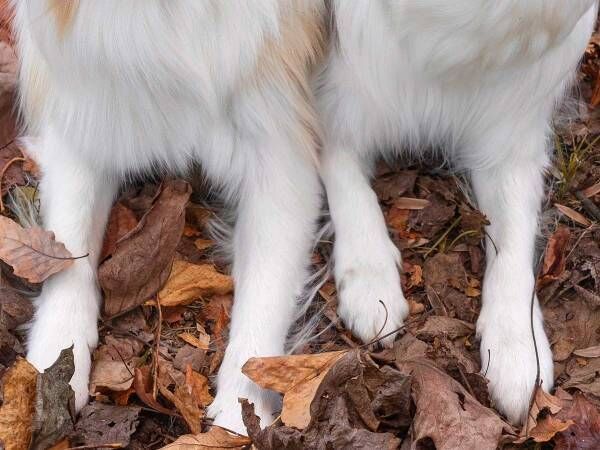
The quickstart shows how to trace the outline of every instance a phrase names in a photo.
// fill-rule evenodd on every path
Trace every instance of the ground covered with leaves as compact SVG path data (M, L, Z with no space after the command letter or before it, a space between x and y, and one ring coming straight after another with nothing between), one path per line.
M520 430L507 423L490 402L475 333L485 264L482 244L486 219L471 201L463 179L443 170L404 163L398 167L380 166L374 185L394 241L403 252L403 287L410 304L410 315L393 348L383 351L356 341L336 316L336 289L330 278L322 285L310 313L319 313L318 337L290 356L250 359L243 372L261 386L283 394L282 413L272 426L261 430L251 404L242 403L249 439L212 426L204 414L214 395L213 381L226 347L233 294L227 263L220 260L207 226L221 212L218 204L184 180L170 179L129 185L113 208L106 233L99 274L104 300L100 329L101 343L94 353L89 403L77 417L72 413L73 395L67 383L73 371L73 355L67 348L53 367L40 374L24 359L24 325L32 318L32 301L46 278L72 264L67 249L45 230L28 227L37 214L37 168L24 145L16 144L12 115L16 60L7 28L0 31L0 144L1 213L0 220L0 374L1 378L0 439L6 449L130 448L135 449L270 449L464 449L525 448L600 449L600 153L600 38L594 35L580 73L581 101L568 111L572 120L557 120L556 161L548 176L548 195L544 206L542 252L537 289L554 355L556 388L553 394L536 393L527 424ZM328 267L332 243L325 239L317 246L312 259L315 271Z

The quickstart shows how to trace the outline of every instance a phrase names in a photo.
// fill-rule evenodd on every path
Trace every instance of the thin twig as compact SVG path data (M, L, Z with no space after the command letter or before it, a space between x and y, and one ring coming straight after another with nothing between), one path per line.
M72 257L74 256L68 257L61 257L53 255L47 254L21 241L20 240L5 236L1 238L4 239L9 240L20 243L23 246L45 257L58 260L76 260L85 258L89 256L89 253L80 256Z
M537 341L534 324L534 311L536 288L538 278L540 277L543 265L542 262L545 255L545 251L543 251L539 258L535 272L535 277L532 290L530 302L530 323L532 339L534 347L536 363L536 375L534 389L531 396L529 404L528 416L530 416L538 391L541 386L541 370L538 345L537 346ZM529 419L526 422L526 436L529 436Z
M162 310L160 300L160 296L157 292L156 300L156 304L158 312L158 322L156 330L155 341L155 347L152 370L153 374L153 388L152 393L154 400L156 400L158 391L158 387L157 383L158 379L158 362L160 341L162 329Z
M419 316L406 322L400 327L388 333L373 340L368 343L360 345L358 348L363 348L368 347L373 344L384 339L401 331L408 326L423 320L433 313L436 309L432 309L427 311Z

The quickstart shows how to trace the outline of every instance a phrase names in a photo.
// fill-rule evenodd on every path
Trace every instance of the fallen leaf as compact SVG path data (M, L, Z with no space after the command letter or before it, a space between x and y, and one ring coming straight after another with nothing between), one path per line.
M310 420L310 406L317 391L322 381L330 369L346 352L340 351L309 355L295 355L276 357L252 358L246 362L242 368L242 372L261 387L284 394L281 418L284 424L300 429L306 428Z
M193 370L189 364L186 369L186 376L185 381L187 386L191 387L191 392L199 407L203 408L209 405L213 400L213 398L209 391L209 381L205 376Z
M600 182L597 183L587 188L582 191L583 195L588 198L592 197L600 193Z
M125 449L130 443L131 435L136 431L139 421L139 416L141 408L132 406L122 407L95 402L85 406L80 413L80 417L75 426L75 430L71 437L74 445L81 446L101 446L101 444L120 444Z
M56 241L53 233L38 227L25 229L7 217L0 216L0 258L13 267L15 275L24 278L33 283L40 283L53 274L61 271L73 264L73 257L62 243Z
M19 450L28 449L31 441L32 418L35 410L36 385L38 374L37 370L28 362L24 359L18 358L14 366L9 369L2 378L3 402L0 408L0 443L4 444L5 450Z
M129 362L101 359L94 362L90 378L90 393L93 395L98 392L107 391L126 391L133 385L133 377L134 364Z
M116 249L117 242L137 226L138 222L134 213L120 202L118 202L113 206L107 225L103 245L100 258L101 261L113 254Z
M563 420L573 422L573 424L565 431L558 434L555 440L555 450L595 450L600 448L600 413L597 407L591 404L582 394L578 393L574 395L574 400L568 408L563 408L561 415Z
M409 413L410 407L409 396L410 382L397 371L388 367L393 373L382 373L365 354L358 351L346 352L330 370L321 383L310 407L310 421L307 427L302 430L287 426L271 426L261 431L258 419L254 414L254 408L246 400L242 400L242 415L249 434L257 447L263 449L352 448L397 449L401 441L390 432L377 432L381 419ZM380 418L375 415L374 409L385 416Z
M202 349L190 346L186 344L182 347L178 349L176 354L173 360L174 367L182 371L184 371L189 364L196 371L200 370L205 361L206 351Z
M445 316L428 316L422 327L419 328L416 333L417 337L424 340L432 340L436 337L445 336L452 340L455 339L473 334L475 331L475 327L470 323L457 319Z
M201 335L201 339L195 336L188 332L179 333L178 337L189 344L197 348L205 350L209 350L210 336L207 334Z
M176 180L165 182L153 205L131 232L117 242L113 255L101 264L99 271L99 281L105 295L104 304L104 314L109 318L130 310L150 299L157 293L169 276L176 248L182 234L185 216L185 207L191 193L191 188L186 182Z
M174 442L162 448L161 450L242 450L251 444L252 442L248 437L232 434L225 430L217 426L213 426L208 432L194 435L185 435L180 437Z
M141 401L151 408L157 411L171 416L176 414L163 406L154 399L151 393L151 389L148 385L149 373L149 366L145 366L142 368L136 368L134 372L134 384L133 386L137 395Z
M437 450L454 450L471 448L481 450L489 449L495 450L503 434L512 429L494 411L483 406L474 398L456 381L443 372L427 360L421 359L397 361L400 370L413 378L413 399L416 406L416 411L412 427L413 448L417 448L431 441Z
M558 433L566 430L573 424L572 420L562 421L555 416L562 410L562 400L550 394L541 389L537 389L534 400L528 415L528 420L521 431L520 438L516 443L522 443L529 439L533 439L536 442L548 442Z
M540 286L545 285L552 281L559 279L562 274L564 273L566 265L566 253L567 247L570 237L570 230L565 227L559 227L549 239L544 256L541 278L539 281Z
M425 208L430 205L429 201L425 199L413 198L403 197L399 197L394 200L393 205L394 208L404 210L421 210Z
M74 402L74 393L69 383L75 370L74 366L73 347L62 350L56 362L37 377L35 409L32 425L32 441L31 450L44 450L68 435L73 430L75 413Z
M161 305L166 307L182 305L186 305L198 299L216 294L219 295L225 295L233 292L233 281L231 277L217 272L214 266L210 264L197 265L181 260L176 260L173 264L171 272L165 284L158 294L160 299Z
M600 358L600 345L596 346L589 347L584 349L574 350L573 353L578 356L588 358Z
M168 400L173 403L184 419L192 433L197 434L201 433L201 421L204 415L203 411L199 408L195 398L192 394L192 389L188 386L176 386L174 392L172 392L165 386L159 384L158 388L161 394Z
M580 213L569 207L556 203L553 205L563 214L575 222L585 227L589 227L591 224L590 220Z

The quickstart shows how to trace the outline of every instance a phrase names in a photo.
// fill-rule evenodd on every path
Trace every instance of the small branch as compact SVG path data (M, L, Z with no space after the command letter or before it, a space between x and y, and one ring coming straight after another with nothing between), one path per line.
M152 393L154 400L156 400L158 391L158 387L157 383L158 379L158 362L160 341L162 329L162 310L160 300L160 296L158 292L156 296L156 301L158 313L158 324L156 329L155 342L155 347L152 370L153 374L153 388Z

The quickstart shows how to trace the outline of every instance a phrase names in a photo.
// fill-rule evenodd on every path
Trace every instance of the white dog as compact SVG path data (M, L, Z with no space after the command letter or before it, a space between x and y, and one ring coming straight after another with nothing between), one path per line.
M476 327L481 340L482 365L486 370L494 403L515 423L524 419L536 377L536 361L530 326L530 301L534 287L533 260L538 214L543 194L543 172L548 163L548 138L553 110L570 83L597 19L596 0L333 0L333 41L318 95L325 134L322 171L335 231L334 270L339 292L339 314L349 328L366 342L374 337L383 324L387 313L378 301L384 301L389 315L384 332L400 327L408 311L398 275L399 252L390 239L376 197L368 183L376 157L405 151L418 152L427 147L440 148L457 167L469 173L479 206L492 223L487 230L494 245L487 244L487 267L482 295L483 307ZM533 319L539 352L543 387L548 390L553 385L553 360L537 299Z
M200 162L208 178L223 190L238 210L233 240L234 256L233 272L236 294L228 348L218 376L218 393L209 411L217 424L243 432L238 397L250 398L262 418L270 422L274 398L258 388L239 371L249 357L283 354L285 338L294 315L295 296L302 290L322 198L316 163L319 131L311 105L308 73L323 50L324 0L14 0L18 46L21 62L20 82L22 110L29 133L41 138L34 153L43 173L41 184L43 222L74 255L91 254L45 283L29 337L28 359L41 371L53 363L61 350L74 344L76 370L71 382L79 409L87 402L91 350L98 344L97 321L100 297L96 282L96 266L107 217L120 180L156 167L183 172L193 160Z

